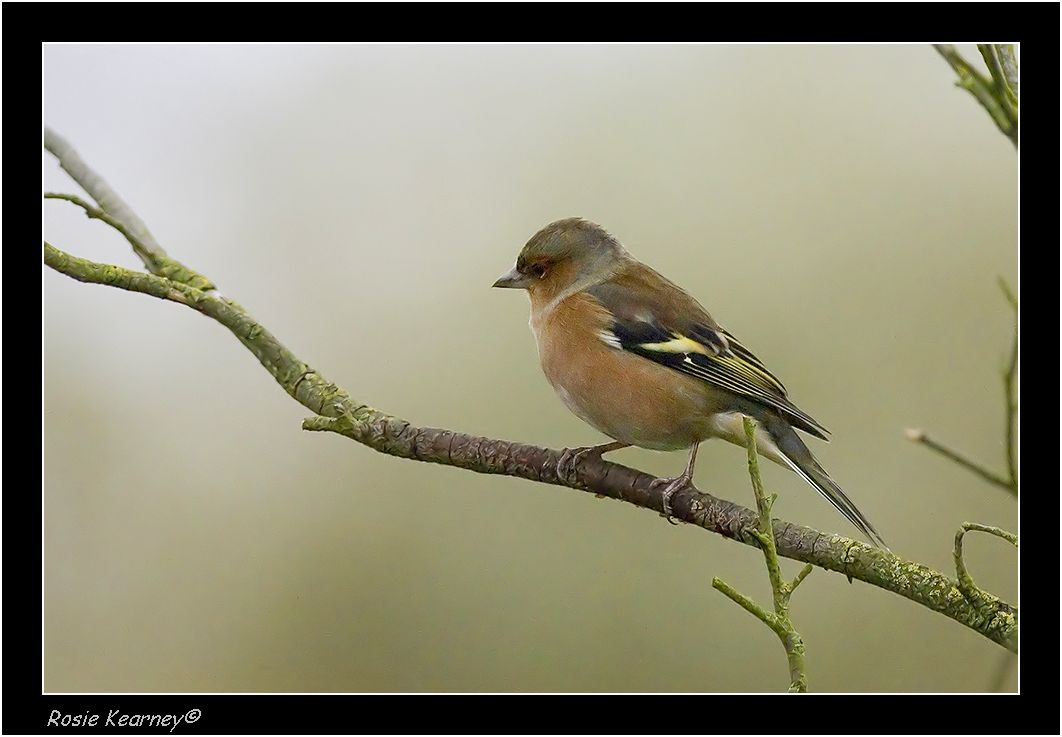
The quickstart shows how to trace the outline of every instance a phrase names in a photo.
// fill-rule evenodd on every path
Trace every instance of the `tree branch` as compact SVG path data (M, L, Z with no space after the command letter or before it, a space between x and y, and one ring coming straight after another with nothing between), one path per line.
M1003 377L1006 409L1005 428L1006 459L1011 491L1017 497L1018 492L1017 442L1016 437L1018 404L1017 389L1017 369L1019 353L1018 301L1004 279L1000 276L999 283L1004 295L1014 312L1014 329L1009 360Z
M930 437L924 430L912 428L906 430L906 437L913 442L921 444L981 477L988 482L1006 490L1016 498L1019 493L1016 438L1018 401L1017 396L1018 333L1018 301L1004 279L1000 276L999 285L1004 295L1014 312L1014 332L1007 366L1003 373L1004 392L1006 409L1005 416L1005 458L1008 472L1006 477L967 457Z
M978 49L989 70L999 98L1007 105L1013 105L1017 103L1017 65L1013 53L1013 45L991 44L977 44ZM1007 53L1008 61L1011 66L1009 72L1003 67L1003 57ZM1016 83L1014 87L1010 86L1012 81ZM1009 55L1005 50L1009 50Z
M54 155L62 168L98 203L100 208L124 223L142 245L143 253L138 252L147 268L154 273L159 273L152 265L169 257L137 215L105 180L85 163L75 149L62 137L52 129L45 127L43 133L44 148Z
M986 592L977 587L968 572L963 557L963 537L967 531L979 531L999 537L1018 547L1018 536L1000 528L976 523L964 522L956 533L954 542L953 555L956 568L959 589L968 600L976 606L983 602Z
M586 458L570 471L560 472L562 454L555 450L428 427L420 427L356 401L294 355L237 303L194 283L80 259L45 243L43 260L49 267L80 281L116 287L183 304L223 324L248 348L288 394L318 416L305 419L303 429L340 433L377 451L402 458L442 464L482 473L501 474L585 491L621 500L660 513L664 509L661 486L653 486L654 476L600 459ZM938 571L845 537L778 520L772 524L779 555L846 575L900 595L948 617L1013 651L1017 648L1017 615L1012 605L992 597L976 608L964 597L953 580ZM757 515L747 508L689 488L675 493L670 501L674 518L755 547ZM129 226L121 208L129 209L59 136L46 131L45 143L68 172L93 195L102 210ZM143 239L147 228L128 227L155 255L175 264L174 275L194 274ZM118 212L107 203L121 203Z
M204 290L215 290L215 286L209 279L191 270L169 257L137 215L107 183L82 160L74 148L64 139L47 126L44 130L44 147L58 159L61 167L99 204L98 209L73 195L45 193L45 198L65 199L83 208L90 219L100 219L118 230L129 242L138 256L150 272Z
M793 592L812 570L812 566L808 563L793 580L787 583L782 577L775 541L773 535L771 512L776 495L766 496L759 471L755 432L755 420L746 416L743 421L747 444L748 467L758 511L759 525L754 534L763 552L773 594L774 613L770 613L717 577L713 578L713 586L758 618L774 631L781 641L785 649L789 666L791 683L789 691L803 693L808 690L805 662L805 646L789 615L789 603Z
M1000 487L1016 495L1016 488L1013 488L1011 482L1007 479L932 438L923 429L911 428L905 431L906 439L920 444L936 452L975 474L990 483Z
M1017 103L1019 95L1019 82L1018 65L1012 44L996 44L994 48L1000 62L1008 90L1014 102Z
M983 45L978 45L987 60L991 59L989 66L993 77L992 82L966 61L952 45L935 44L934 47L956 72L958 79L955 84L969 92L985 109L1003 134L1008 137L1017 148L1018 142L1018 116L1016 87L1011 91L1005 78L1002 63L991 48L986 50ZM1015 79L1017 72L1011 48L1009 58Z

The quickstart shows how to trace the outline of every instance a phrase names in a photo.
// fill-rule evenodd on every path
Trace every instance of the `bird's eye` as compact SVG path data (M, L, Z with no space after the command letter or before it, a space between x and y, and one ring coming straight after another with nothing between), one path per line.
M529 269L530 273L536 278L540 279L544 277L547 270L546 266L540 263L537 263L532 265Z

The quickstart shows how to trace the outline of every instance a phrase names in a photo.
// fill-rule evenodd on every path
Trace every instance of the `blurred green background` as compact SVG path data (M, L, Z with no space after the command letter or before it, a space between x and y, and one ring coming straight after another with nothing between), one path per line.
M904 427L919 426L979 459L1003 467L1001 373L1012 333L995 277L1017 278L1017 156L930 46L48 46L43 50L43 116L128 200L171 254L211 277L305 360L363 401L418 423L562 448L603 439L564 408L539 372L524 295L488 289L533 232L554 219L578 214L604 224L637 256L686 287L781 376L796 403L832 429L834 442L811 447L899 554L951 572L952 534L964 519L1017 528L1017 504L1007 495L903 438ZM778 691L788 686L784 655L773 633L710 587L716 574L766 602L770 587L758 552L623 503L558 488L393 459L334 436L300 431L306 415L225 329L180 306L68 279L42 267L44 391L44 688L55 691ZM982 691L991 686L1005 651L968 629L893 594L817 570L795 596L792 615L806 642L813 691ZM121 237L64 202L43 204L43 233L56 246L86 258L139 266ZM780 517L851 536L850 525L797 477L772 465L764 471ZM741 449L718 441L703 446L696 479L701 488L748 505L752 499ZM1016 553L1001 541L972 536L966 548L978 584L1016 601ZM685 456L633 449L611 457L658 474L678 473ZM76 190L48 154L41 154L44 190Z

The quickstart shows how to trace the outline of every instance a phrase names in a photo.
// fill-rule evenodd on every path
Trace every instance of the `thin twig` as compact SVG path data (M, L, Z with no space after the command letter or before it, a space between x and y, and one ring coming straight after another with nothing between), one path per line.
M994 46L1002 67L1008 90L1012 96L1014 103L1017 104L1019 96L1019 86L1018 65L1012 44L998 44Z
M1017 663L1017 659L1013 653L1008 652L1000 653L1001 657L993 675L989 690L991 692L1002 692L1006 684L1010 672Z
M978 49L989 70L996 90L996 95L1001 104L1010 108L1012 114L1016 115L1017 95L1015 91L1011 89L1007 73L1004 69L1001 56L1001 50L1004 45L992 44L978 44Z
M767 611L754 601L718 577L714 577L712 581L713 588L717 589L754 616L763 622L780 636L784 636L773 614Z
M758 527L750 533L759 543L764 556L773 595L774 612L769 612L719 578L713 578L713 586L758 618L774 631L781 641L785 649L790 673L790 692L806 692L808 687L805 662L806 651L802 638L793 625L789 612L789 605L792 593L811 571L812 566L806 565L790 583L783 580L773 532L771 510L776 496L766 496L759 470L755 434L756 421L746 416L743 420L747 442L748 466L758 513Z
M1014 311L1014 331L1009 359L1003 378L1006 409L1005 422L1005 447L1010 489L1014 495L1018 495L1017 443L1016 438L1018 405L1017 392L1017 372L1019 348L1018 321L1018 300L1001 276L999 282L1004 295Z
M791 594L813 570L813 566L807 563L788 585Z
M976 523L964 522L956 533L954 542L953 557L956 569L959 589L966 598L975 606L982 606L990 595L976 586L966 567L963 556L963 538L967 531L979 531L999 537L1018 547L1018 536L1000 528Z
M983 465L967 458L958 452L931 438L921 429L907 429L906 434L907 438L937 452L961 466L971 471L990 483L1003 488L1017 498L1019 492L1018 482L1016 437L1017 423L1017 388L1018 338L1018 301L1006 281L1000 276L998 283L1009 305L1013 308L1015 321L1014 331L1008 363L1003 375L1003 384L1006 409L1005 414L1005 458L1007 469L1007 477L989 469Z
M1018 124L1016 104L1012 103L1008 95L967 62L952 45L935 44L934 47L953 69L958 77L956 85L968 91L985 109L1001 131L1017 146L1018 142Z
M88 218L102 221L122 234L145 265L153 273L204 290L216 289L214 285L206 278L192 272L158 251L151 248L128 226L121 220L106 211L87 202L76 195L63 193L45 192L43 198L68 201L83 209Z
M977 48L989 71L995 88L997 98L1009 94L1007 83L997 51L993 45L989 44L977 44Z
M983 479L1006 490L1011 493L1016 493L1009 480L958 453L950 448L929 437L927 433L920 429L911 428L906 430L905 434L908 440L918 443L940 454L959 465L974 473Z
M104 179L87 165L69 143L53 130L46 127L44 131L44 147L58 158L61 166L98 204L98 208L73 195L54 193L45 193L44 198L66 200L83 208L89 218L99 219L118 230L129 242L138 256L150 272L203 290L215 290L216 286L210 280L170 257L135 213Z
M143 259L146 267L156 273L152 268L153 262L167 259L167 254L138 216L106 181L86 164L72 145L51 128L45 127L43 133L44 148L54 155L59 161L60 165L98 204L100 208L106 211L125 224L141 243L147 255Z
M1004 296L1010 306L1014 309L1016 315L1017 317L1018 305L1018 299L1004 278L1000 276L997 281Z

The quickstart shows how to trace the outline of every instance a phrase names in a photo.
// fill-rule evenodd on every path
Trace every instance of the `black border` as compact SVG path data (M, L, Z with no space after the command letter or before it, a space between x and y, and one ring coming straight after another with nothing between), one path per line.
M1022 206L1026 256L1035 257L1037 268L1022 271L1023 317L1049 315L1047 327L1025 321L1026 347L1056 335L1053 305L1027 310L1042 292L1054 296L1057 234L1057 79L1059 5L1035 3L949 4L420 4L302 5L79 4L4 4L5 29L8 162L5 170L24 171L14 159L38 131L32 115L18 117L22 60L40 52L40 43L51 41L118 40L402 41L481 40L618 41L927 41L986 38L1022 42ZM1059 731L1056 622L1057 503L1051 451L1041 456L1034 447L1041 434L1030 432L1026 458L1048 458L1049 476L1025 522L1048 519L1049 535L1025 534L1022 546L1027 597L1024 625L1033 645L1023 654L1021 695L963 696L811 696L755 710L763 696L722 695L702 696L390 696L384 695L286 696L61 696L40 694L40 552L39 498L26 493L25 467L8 454L8 493L4 495L5 586L4 733L45 733L46 721L53 707L68 713L102 713L117 707L127 713L183 713L198 707L203 715L194 726L182 725L173 733L558 733L825 733L1055 734ZM25 321L20 319L17 284L8 280L7 336L14 344ZM33 407L9 427L8 447L30 435L23 426ZM25 239L12 237L19 224L8 211L9 249L23 250ZM27 395L23 382L8 395L11 417L14 399ZM1053 397L1047 401L1049 427L1057 428ZM22 198L12 176L8 203ZM1035 278L1046 271L1053 284L1041 288ZM8 382L14 388L15 373L9 363ZM34 133L19 130L26 122L29 117Z

